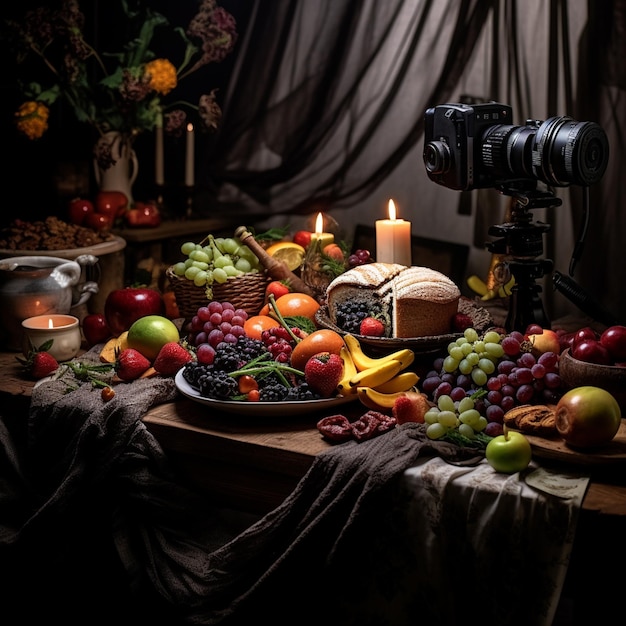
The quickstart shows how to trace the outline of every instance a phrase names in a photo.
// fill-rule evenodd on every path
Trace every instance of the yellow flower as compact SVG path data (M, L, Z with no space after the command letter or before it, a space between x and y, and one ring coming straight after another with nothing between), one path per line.
M20 106L15 114L17 129L25 135L32 140L40 138L48 128L49 109L46 105L40 102L32 101L27 101Z
M165 95L177 86L177 74L176 69L172 63L166 59L156 59L146 64L145 70L149 78L149 87L158 93Z

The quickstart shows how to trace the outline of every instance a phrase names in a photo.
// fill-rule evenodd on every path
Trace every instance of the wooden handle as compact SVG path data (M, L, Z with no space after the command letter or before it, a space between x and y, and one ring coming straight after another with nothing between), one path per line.
M312 297L316 298L314 291L287 267L285 263L269 255L266 251L256 240L253 235L249 232L245 226L241 226L236 229L234 234L252 250L273 280L288 280L293 290L300 293L304 293Z

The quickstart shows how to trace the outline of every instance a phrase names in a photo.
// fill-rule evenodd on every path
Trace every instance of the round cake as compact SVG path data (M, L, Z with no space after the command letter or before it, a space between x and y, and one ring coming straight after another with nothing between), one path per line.
M371 263L352 268L335 278L329 285L326 292L329 317L334 324L338 325L338 309L347 303L357 304L367 308L387 320L389 326L387 336L397 338L410 338L441 335L451 332L453 317L457 313L460 296L460 290L452 280L440 272L425 267L383 263Z

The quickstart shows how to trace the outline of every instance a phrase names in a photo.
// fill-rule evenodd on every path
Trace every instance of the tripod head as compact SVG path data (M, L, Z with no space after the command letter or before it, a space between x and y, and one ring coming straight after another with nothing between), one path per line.
M550 230L550 225L540 222L535 222L531 213L533 209L558 206L563 202L551 193L538 190L534 181L521 181L502 185L497 188L500 192L513 198L515 202L512 207L510 221L502 224L490 226L489 235L499 238L487 243L487 249L493 253L508 258L496 272L501 282L507 282L511 275L515 277L515 285L512 290L511 301L505 326L507 331L517 330L524 333L529 324L535 323L545 328L550 328L550 323L544 309L540 294L543 288L535 282L553 270L553 260L537 258L543 255L543 235Z

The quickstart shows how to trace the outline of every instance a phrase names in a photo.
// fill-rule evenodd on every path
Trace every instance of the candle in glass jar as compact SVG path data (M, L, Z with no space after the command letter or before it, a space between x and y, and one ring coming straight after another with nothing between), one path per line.
M76 356L80 349L82 340L81 331L79 325L79 320L76 316L61 314L45 314L28 318L22 321L22 326L24 333L23 353L26 357L32 348L38 349L48 341L52 342L47 352L60 362L69 360Z
M388 219L376 221L376 261L383 263L396 263L407 266L412 266L411 239L411 222L396 218L396 208L394 202L390 198L388 206Z
M323 217L322 213L318 213L316 220L315 231L311 236L311 243L319 242L320 248L321 249L330 244L334 242L334 236L332 233L324 232L323 230L324 226L323 221Z
M187 126L186 139L186 150L185 173L185 185L190 186L194 185L195 164L194 157L195 149L194 130L193 126L190 122Z

